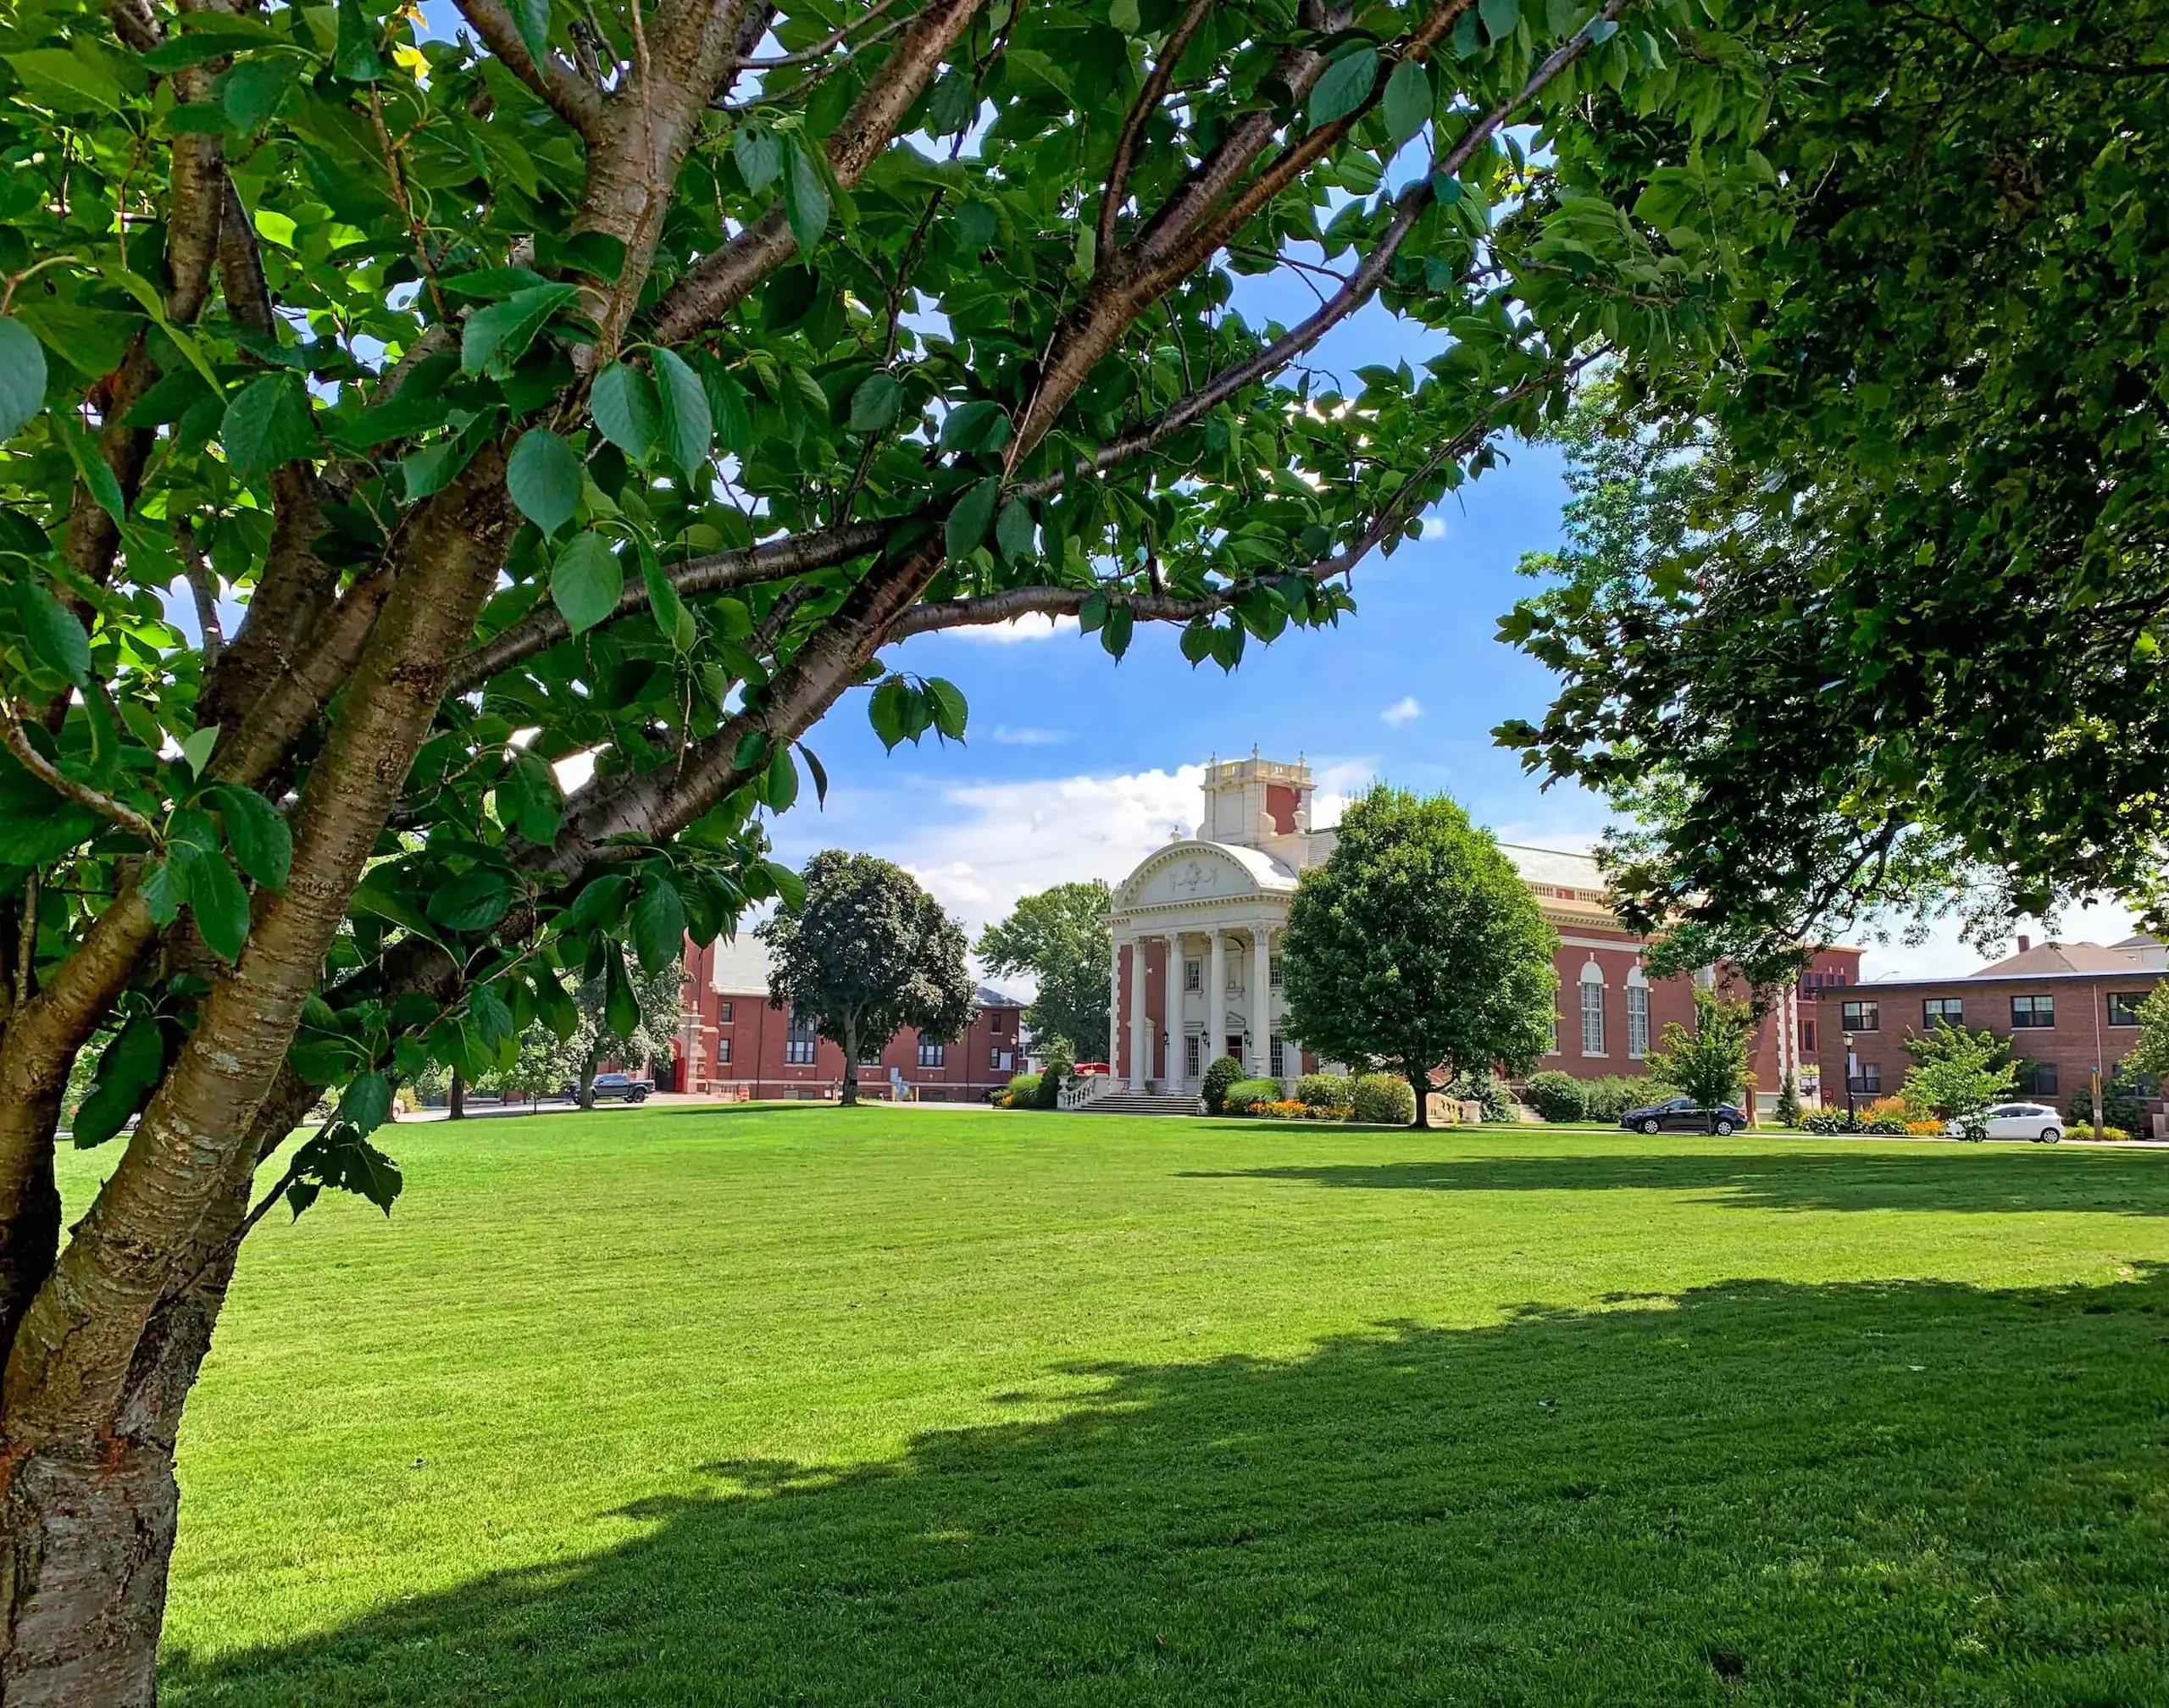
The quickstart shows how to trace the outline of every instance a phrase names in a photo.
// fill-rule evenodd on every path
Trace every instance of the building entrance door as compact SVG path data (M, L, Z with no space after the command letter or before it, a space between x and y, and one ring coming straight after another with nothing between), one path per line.
M1228 1036L1224 1040L1223 1054L1240 1062L1244 1061L1243 1040L1240 1034Z

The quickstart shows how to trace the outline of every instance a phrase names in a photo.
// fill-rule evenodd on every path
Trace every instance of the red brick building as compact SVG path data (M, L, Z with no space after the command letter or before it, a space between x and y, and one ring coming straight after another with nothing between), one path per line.
M845 1068L842 1051L785 1011L769 1005L767 953L749 932L734 941L686 946L685 1018L664 1079L668 1089L724 1096L819 1099L838 1095ZM965 1037L946 1045L924 1042L907 1028L866 1056L858 1073L863 1096L892 1096L900 1087L920 1101L979 1101L1023 1068L1021 1002L983 986Z
M2089 1090L2096 1070L2106 1079L2138 1039L2137 1005L2166 973L2125 949L2089 943L2031 945L2022 936L2018 953L1964 977L1884 981L1819 990L1820 1058L1828 1104L1842 1102L1847 1086L1845 1038L1853 1039L1850 1089L1856 1102L1899 1092L1911 1060L1903 1043L1942 1020L2009 1039L2022 1065L2019 1093L2068 1111L2072 1093Z

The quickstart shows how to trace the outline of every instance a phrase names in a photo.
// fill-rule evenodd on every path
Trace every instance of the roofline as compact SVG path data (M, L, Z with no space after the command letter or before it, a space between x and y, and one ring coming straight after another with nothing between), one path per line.
M1980 973L1935 978L1864 981L1850 985L1822 987L1814 993L1820 998L1834 994L1842 996L1850 992L2016 984L2034 984L2055 981L2118 979L2135 978L2159 980L2169 977L2169 968L2134 966L2127 969L2077 970L2060 972L2000 973Z

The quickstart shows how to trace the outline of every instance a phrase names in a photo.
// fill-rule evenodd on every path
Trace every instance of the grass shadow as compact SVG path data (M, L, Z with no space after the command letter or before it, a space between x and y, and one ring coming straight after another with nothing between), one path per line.
M1947 1148L1878 1154L1864 1147L1794 1151L1482 1156L1395 1162L1273 1166L1242 1170L1191 1171L1184 1178L1281 1180L1341 1189L1468 1192L1648 1190L1705 1192L1712 1202L1756 1209L1953 1211L1978 1212L2103 1211L2139 1217L2169 1214L2169 1160L2151 1153L2034 1149L1998 1151Z
M485 1578L284 1645L202 1661L169 1652L163 1681L169 1704L994 1704L1266 1703L2147 1705L2169 1700L2169 1593L2159 1566L2169 1536L2169 1272L2147 1269L2101 1286L2023 1291L1918 1283L1812 1286L1746 1281L1594 1313L1534 1312L1477 1331L1388 1324L1290 1361L1094 1367L1105 1392L1062 1418L926 1435L896 1464L836 1471L763 1460L704 1467L716 1493L637 1502L647 1534L600 1555Z

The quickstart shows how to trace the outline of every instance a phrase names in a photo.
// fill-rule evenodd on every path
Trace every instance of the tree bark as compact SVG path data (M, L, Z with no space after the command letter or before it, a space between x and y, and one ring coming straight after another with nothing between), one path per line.
M1420 1130L1430 1130L1430 1123L1428 1103L1430 1087L1428 1073L1419 1075L1412 1072L1406 1077L1414 1096L1415 1106L1415 1127Z
M463 1072L455 1067L452 1071L447 1088L447 1119L457 1120L466 1118L465 1101L466 1088Z
M842 1023L845 1062L840 1101L840 1106L855 1106L858 1101L858 1027L855 1018L846 1015Z

